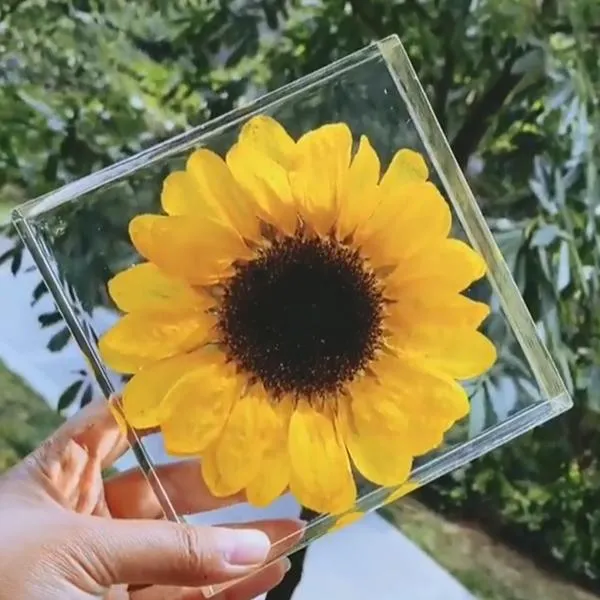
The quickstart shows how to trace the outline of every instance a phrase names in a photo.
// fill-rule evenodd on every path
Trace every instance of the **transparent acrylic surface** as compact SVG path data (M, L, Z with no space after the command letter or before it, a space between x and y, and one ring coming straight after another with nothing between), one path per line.
M465 295L489 304L492 310L481 329L497 348L498 359L489 372L463 383L471 402L470 414L447 431L442 445L415 459L408 484L392 487L379 486L360 480L356 505L341 515L319 514L307 523L302 540L278 540L272 557L293 552L359 514L373 510L405 492L425 484L506 443L568 409L572 404L513 280L488 225L455 160L399 39L393 35L233 112L24 205L15 210L13 220L87 361L103 394L118 406L124 379L103 363L97 343L104 331L92 315L94 307L101 306L118 320L119 314L107 290L107 283L116 273L141 261L128 236L129 220L141 213L161 213L160 192L163 180L171 172L183 168L188 155L196 148L207 148L223 156L234 143L243 125L256 115L273 116L295 138L328 123L346 122L356 139L362 134L367 135L385 170L398 148L408 148L419 152L427 162L431 178L449 203L453 218L452 236L465 240L486 260L487 276L468 289ZM169 519L182 522L189 517L179 514L161 482L160 464L177 460L165 453L160 433L146 434L127 427L132 450ZM277 508L258 509L243 505L234 509L216 510L193 517L193 522L220 523L254 520L277 514ZM87 239L107 236L111 243L95 245L95 261L84 260Z

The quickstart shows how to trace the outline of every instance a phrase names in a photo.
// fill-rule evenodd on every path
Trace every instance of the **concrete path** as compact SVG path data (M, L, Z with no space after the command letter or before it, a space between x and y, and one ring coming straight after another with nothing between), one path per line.
M423 552L377 515L372 514L351 526L318 540L308 550L304 577L293 600L317 600L335 598L348 600L474 600L471 595ZM46 350L46 344L51 334L51 329L40 329L36 315L53 310L52 300L45 296L33 310L30 305L32 291L40 279L36 271L24 272L33 262L26 255L21 273L15 278L11 274L7 264L0 268L0 360L20 376L54 408L66 385L74 381L73 373L87 366L74 344L69 344L62 352L52 353ZM299 515L299 507L290 496L283 498L266 511L256 511L245 505L196 516L193 521L208 523L243 521L254 518L295 516ZM104 330L115 317L107 311L100 311L93 317L99 331ZM159 438L148 440L148 449L159 463L165 460ZM119 466L125 468L133 465L132 457L128 454L120 461ZM10 246L9 241L0 237L0 255Z

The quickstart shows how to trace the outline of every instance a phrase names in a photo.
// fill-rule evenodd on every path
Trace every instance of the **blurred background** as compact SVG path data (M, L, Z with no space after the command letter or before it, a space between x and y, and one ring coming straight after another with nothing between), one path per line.
M383 580L390 597L417 600L531 600L588 600L600 597L600 250L600 2L596 0L184 0L4 0L0 5L0 221L6 224L11 208L227 111L391 33L400 35L456 155L465 171L545 341L575 401L575 408L556 420L416 493L313 547L298 559L285 585L268 599L287 599L302 576L295 598L385 597L372 586ZM7 469L59 424L64 414L90 401L95 392L81 357L39 277L10 226L0 228L0 469ZM104 237L88 235L99 215L80 208L60 241L63 255L77 256L75 283L85 311L97 310L106 300L87 273L104 271L107 248L118 252L120 232L111 237L111 214L102 215ZM521 390L522 380L490 377L475 402L470 427L481 428ZM362 562L344 554L348 545L356 547Z

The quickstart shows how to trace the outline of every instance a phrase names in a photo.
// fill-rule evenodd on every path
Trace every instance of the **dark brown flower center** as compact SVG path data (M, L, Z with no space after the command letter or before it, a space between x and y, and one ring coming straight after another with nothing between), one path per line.
M288 237L259 252L255 259L238 267L226 286L219 313L219 328L230 359L252 378L257 378L275 397L285 394L314 398L339 393L372 359L381 341L382 325L382 292L376 276L365 264L358 252L336 242L316 238Z

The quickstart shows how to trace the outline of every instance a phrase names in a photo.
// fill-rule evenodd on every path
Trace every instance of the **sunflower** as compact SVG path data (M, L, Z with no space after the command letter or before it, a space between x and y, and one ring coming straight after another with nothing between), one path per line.
M447 429L469 413L469 400L458 381L481 375L495 362L495 348L478 329L490 309L460 293L485 274L485 261L464 242L451 238L451 210L429 176L424 158L414 150L399 149L382 175L379 158L366 135L355 141L346 123L326 124L294 140L278 122L264 115L249 119L224 159L205 148L192 152L183 170L172 173L165 179L160 200L165 214L142 214L131 220L129 230L132 243L145 261L116 275L108 284L109 294L124 315L100 340L100 352L110 368L132 376L122 392L123 411L133 428L160 428L168 454L200 457L204 479L215 496L227 496L244 490L250 504L264 507L288 489L307 508L324 513L343 513L355 504L357 474L380 486L397 486L408 479L413 459L439 446Z

